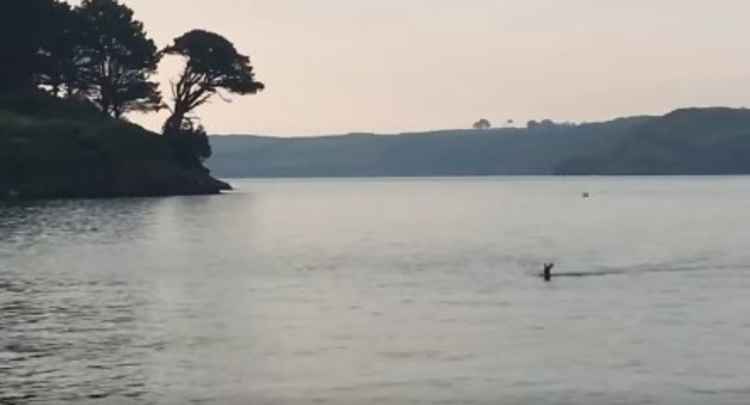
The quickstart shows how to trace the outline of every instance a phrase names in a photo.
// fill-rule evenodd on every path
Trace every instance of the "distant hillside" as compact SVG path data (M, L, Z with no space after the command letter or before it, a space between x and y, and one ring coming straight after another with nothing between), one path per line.
M522 175L574 174L578 175L639 174L750 174L750 109L707 108L677 110L660 118L644 116L618 119L608 122L577 125L548 125L525 129L459 130L393 135L356 134L310 138L276 138L252 136L211 136L214 154L208 165L217 176L224 177L297 177Z
M587 153L562 163L556 172L564 174L637 175L666 174L750 174L750 109L709 108L707 109L688 109L678 110L658 119L651 120L638 127L613 149L607 153Z
M447 176L470 175L542 175L555 173L560 163L585 155L606 155L633 133L634 129L652 120L652 117L632 117L596 124L543 126L531 129L460 130L393 135L356 134L310 138L276 138L252 136L212 136L211 141L214 153L207 164L214 174L220 177L338 177L369 176Z

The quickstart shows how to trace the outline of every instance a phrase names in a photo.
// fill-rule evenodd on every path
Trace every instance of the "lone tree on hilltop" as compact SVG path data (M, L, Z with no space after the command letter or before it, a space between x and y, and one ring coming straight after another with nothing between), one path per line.
M221 97L220 90L239 95L255 94L264 89L264 84L256 80L249 57L239 53L230 41L218 34L202 30L193 30L175 39L172 45L163 50L163 54L180 56L185 59L185 65L178 81L171 83L172 100L171 113L163 128L164 135L172 138L172 142L182 160L187 164L198 166L198 161L210 157L210 148L206 151L207 138L205 142L200 138L206 138L206 134L201 126L196 126L190 114L217 94Z
M265 88L264 84L256 80L249 57L239 53L230 41L218 34L201 30L193 30L175 39L173 44L162 51L168 55L176 55L184 57L186 62L178 82L171 84L172 100L171 114L164 126L164 135L178 135L186 120L190 120L189 114L208 101L221 90L240 95L256 94Z
M160 109L162 105L157 83L148 80L155 73L160 59L160 55L154 42L148 38L142 23L133 18L133 10L115 0L84 0L78 12L85 23L86 28L82 58L87 62L81 71L85 94L104 112L116 118L130 111L151 111Z
M489 120L483 118L473 124L473 128L479 130L486 130L491 128L492 126Z

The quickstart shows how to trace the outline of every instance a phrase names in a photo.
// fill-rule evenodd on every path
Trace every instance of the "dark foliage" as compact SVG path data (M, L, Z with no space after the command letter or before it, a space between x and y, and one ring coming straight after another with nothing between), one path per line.
M101 110L116 118L130 111L147 111L156 110L161 107L161 96L158 90L158 83L149 81L149 77L156 71L160 57L154 42L148 38L142 23L134 19L132 10L115 0L84 0L78 11L85 24L84 40L81 58L85 60L81 74L84 85L83 90Z
M204 169L203 162L211 156L212 151L206 131L201 125L195 125L192 120L185 120L177 135L167 137L174 150L177 157L183 166L196 169Z
M45 35L50 33L44 29L44 20L42 16L50 15L55 4L54 0L5 0L0 13L0 48L3 54L0 64L0 93L7 93L28 90L33 86L34 75L41 70L41 64L37 54Z
M79 89L85 88L82 72L89 60L85 54L85 34L87 30L87 26L80 14L76 12L66 3L56 1L51 3L47 13L40 15L42 34L37 52L39 65L34 77L34 83L48 89L54 96L71 96L76 94Z
M68 99L63 103L58 99L38 90L10 95L0 95L0 111L34 119L39 118L51 120L79 120L91 122L104 122L108 121L108 117L101 115L95 105L86 99Z
M216 193L228 186L211 178L204 170L187 167L178 159L172 146L167 138L145 130L139 126L108 118L88 103L71 100L63 100L39 93L26 95L21 99L0 96L0 200L12 194L24 198L93 197Z
M0 67L0 93L24 93L40 85L56 96L75 96L88 98L107 114L117 118L130 111L146 111L158 109L162 105L157 83L148 80L155 71L160 58L155 44L147 37L142 24L134 19L132 10L115 0L84 0L81 7L73 9L66 3L58 0L11 0L3 10L0 31L5 58Z

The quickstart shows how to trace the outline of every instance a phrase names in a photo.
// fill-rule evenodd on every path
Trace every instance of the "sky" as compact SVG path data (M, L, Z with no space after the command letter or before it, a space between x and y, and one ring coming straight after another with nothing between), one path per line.
M266 90L258 95L232 98L231 104L217 99L197 111L209 133L296 136L358 132L393 133L438 129L466 128L481 117L498 126L510 119L523 126L527 120L548 118L558 121L588 122L641 114L662 114L678 108L692 106L750 106L750 0L736 0L408 0L120 0L133 9L160 48L194 27L214 31L232 40L241 52L248 54ZM158 79L165 84L176 76L181 60L163 60ZM131 119L151 129L159 129L165 118L163 114L132 115Z

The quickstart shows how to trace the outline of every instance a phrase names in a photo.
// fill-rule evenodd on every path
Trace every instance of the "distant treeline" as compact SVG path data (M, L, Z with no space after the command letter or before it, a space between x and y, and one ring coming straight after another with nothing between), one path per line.
M6 101L19 94L42 91L57 97L89 102L105 115L118 119L133 111L147 112L167 108L171 113L164 125L163 131L185 165L199 167L201 161L212 154L205 132L193 114L196 108L205 103L220 90L236 94L255 94L265 86L256 80L248 57L239 53L231 42L217 34L201 30L193 30L175 39L171 45L160 50L149 37L142 23L134 18L133 10L116 0L84 0L78 8L57 0L8 0L3 3L0 30L3 61L0 65L0 94ZM185 63L180 76L172 83L169 102L165 102L154 77L161 59L169 55L183 58ZM28 99L26 94L18 99Z
M644 116L618 119L601 123L553 125L549 122L522 128L441 131L436 132L394 135L357 134L310 138L277 138L250 136L213 136L214 155L207 163L214 174L224 177L311 177L511 175L542 175L565 174L587 175L672 174L750 174L750 110L721 108L679 110L662 117Z

